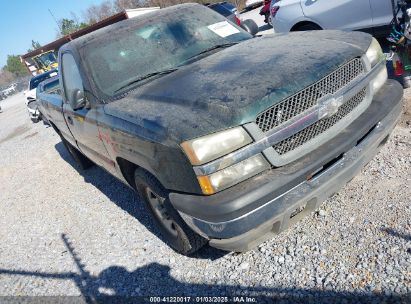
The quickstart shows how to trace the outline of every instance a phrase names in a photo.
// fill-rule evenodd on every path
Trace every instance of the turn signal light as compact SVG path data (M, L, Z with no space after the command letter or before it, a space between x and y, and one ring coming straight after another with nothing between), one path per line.
M404 69L402 64L400 60L399 59L395 61L393 61L394 69L394 75L397 76L402 76L404 73Z
M204 194L209 195L211 195L215 193L215 192L212 185L211 186L211 182L208 176L198 176L197 178L201 188Z
M279 6L273 6L271 9L271 13L273 19L278 12L280 8Z
M238 26L241 26L241 20L237 14L235 14L235 20Z

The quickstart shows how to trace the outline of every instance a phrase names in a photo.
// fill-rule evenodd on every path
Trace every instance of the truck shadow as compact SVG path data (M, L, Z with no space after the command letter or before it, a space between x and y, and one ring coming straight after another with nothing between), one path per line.
M269 30L273 28L269 25L267 24L266 24L263 25L259 27L259 32Z
M405 241L410 242L411 240L411 235L404 234L394 229L390 228L381 228L381 232L382 231L392 236L404 239Z
M135 218L151 232L157 237L162 240L162 237L159 230L142 203L137 193L107 172L103 169L96 165L91 168L86 170L82 170L68 152L62 142L57 143L55 148L62 158L74 168L83 177L85 182L92 184L95 187L109 199L119 207ZM213 248L207 245L192 256L193 258L215 260L220 258L227 254L227 252Z
M111 266L103 270L97 275L93 275L86 269L86 265L75 250L74 246L66 235L62 233L61 237L77 269L71 272L49 272L31 271L0 268L0 277L19 276L49 280L72 281L78 288L82 298L76 299L76 303L148 303L154 301L149 297L191 297L189 303L210 302L223 302L220 297L228 297L228 302L232 302L237 297L244 297L242 302L246 302L245 297L254 297L252 303L314 303L318 304L327 303L392 303L401 304L410 303L411 294L394 294L388 295L362 291L339 291L302 288L287 288L281 287L281 282L277 282L275 287L251 287L240 285L192 283L180 281L172 277L169 266L156 263L151 263L131 271L121 266ZM219 300L196 300L196 297L213 297L219 297ZM58 302L65 302L61 296ZM209 277L204 272L204 278ZM241 302L240 298L236 302Z

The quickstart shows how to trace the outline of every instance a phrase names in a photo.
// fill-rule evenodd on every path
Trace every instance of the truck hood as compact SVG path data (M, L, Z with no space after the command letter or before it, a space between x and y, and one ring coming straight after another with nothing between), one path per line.
M130 92L123 98L105 105L104 109L106 114L114 116L155 132L161 132L160 137L180 142L253 121L260 112L317 81L353 58L362 56L368 48L372 39L370 35L358 32L323 31L297 32L287 34L277 34L254 38L217 52L200 60L185 66L170 74L152 81Z

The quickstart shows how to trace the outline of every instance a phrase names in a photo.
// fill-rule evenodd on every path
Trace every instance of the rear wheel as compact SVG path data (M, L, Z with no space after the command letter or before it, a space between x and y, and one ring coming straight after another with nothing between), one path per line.
M267 24L272 27L273 27L272 21L272 17L270 13L268 12L267 12L265 17L267 21Z
M160 229L164 241L168 244L175 250L180 253L185 255L189 255L197 251L207 243L207 240L202 237L189 228L171 204L169 200L169 192L152 175L141 169L137 169L135 172L135 182L136 188L146 207L158 225Z
M254 35L258 33L259 29L257 25L254 21L250 19L245 19L247 20L242 21L241 26L244 30L246 30L249 34Z

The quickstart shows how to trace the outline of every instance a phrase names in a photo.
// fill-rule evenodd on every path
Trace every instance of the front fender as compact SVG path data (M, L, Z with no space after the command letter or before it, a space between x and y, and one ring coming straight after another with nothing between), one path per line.
M100 136L111 159L116 162L116 167L118 167L117 159L123 159L130 163L142 168L157 178L165 188L173 191L195 193L201 194L201 190L198 183L193 169L181 148L159 132L159 134L151 130L110 115L104 115L100 120L98 124ZM117 175L123 173L117 168L116 172L110 171L121 178L125 177Z

